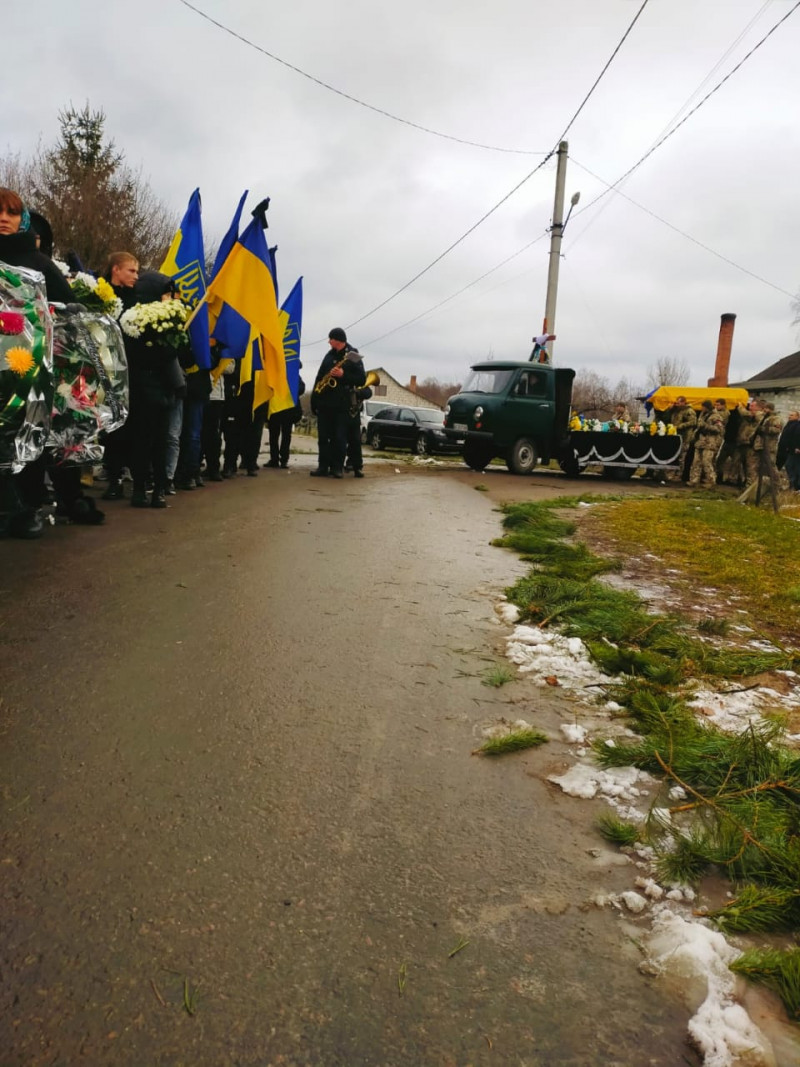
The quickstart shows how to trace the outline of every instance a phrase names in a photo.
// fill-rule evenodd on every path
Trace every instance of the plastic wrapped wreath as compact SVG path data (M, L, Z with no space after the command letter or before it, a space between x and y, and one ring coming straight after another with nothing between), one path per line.
M45 291L43 276L37 272L0 263L0 468L16 473L42 454L49 429L53 389L51 370L52 360L53 326Z
M73 304L68 309L56 311L53 352L55 388L51 428L46 450L54 455L57 463L78 463L99 461L102 457L101 433L116 430L125 423L128 412L128 371L121 332L115 321L109 316L75 309Z

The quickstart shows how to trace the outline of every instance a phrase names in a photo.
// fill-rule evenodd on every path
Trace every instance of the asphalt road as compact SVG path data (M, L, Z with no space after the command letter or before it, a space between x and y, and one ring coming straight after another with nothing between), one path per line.
M0 805L3 835L0 857L0 1063L5 1067L44 1065L353 1065L593 1065L637 1067L697 1062L685 1043L687 1013L666 985L638 973L639 953L617 914L586 905L594 888L629 889L632 876L592 830L593 806L563 797L545 778L569 762L557 723L573 719L565 697L514 683L496 691L481 685L480 672L499 657L503 630L492 618L496 594L521 571L515 556L488 544L500 529L491 499L473 488L483 478L385 465L360 481L309 480L310 457L297 457L291 467L179 495L166 513L110 504L104 528L58 527L37 543L0 544ZM533 716L554 739L549 745L495 762L471 756L486 723Z

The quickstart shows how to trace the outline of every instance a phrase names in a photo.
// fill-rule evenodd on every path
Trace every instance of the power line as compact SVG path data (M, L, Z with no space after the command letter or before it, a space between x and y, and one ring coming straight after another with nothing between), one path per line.
M671 129L654 144L643 156L618 179L583 208L574 214L576 218L588 210L630 176L635 171L660 147L690 119L744 64L800 6L800 0L796 0L792 7L717 84Z
M471 147L501 153L523 155L548 155L545 152L505 147L480 143L445 133L401 117L352 95L330 84L275 54L215 19L187 0L178 0L181 4L220 30L277 63L298 74L319 86L349 101L391 120L437 137Z
M775 290L790 297L794 297L795 294L789 292L749 270L668 221L607 182L573 157L572 162L588 174L608 187L607 191L613 189L616 195L620 196L667 227L721 260ZM574 241L570 248L574 246Z
M533 169L475 223L438 256L406 283L380 303L351 323L346 328L351 329L380 310L406 290L443 259L469 236L540 170L541 170L555 153L558 144L563 138L563 134L557 143L537 166ZM568 123L564 133L569 129L593 93L641 14L649 0L643 0L642 4L616 47L578 109ZM325 338L310 342L309 346L322 342Z
M770 5L773 0L765 0L758 12L752 17L701 81L689 95L665 125L652 143L652 148L665 135L684 112L691 102L722 66L724 62L731 54ZM581 231L576 241L582 237L591 226L595 225L598 220L612 201L607 199L601 208L586 225ZM620 186L625 183L620 179Z
M643 0L642 4L595 81L582 102L568 123L558 140L563 140L597 87L602 78L608 69L646 7L649 0Z
M454 293L439 302L406 322L365 343L366 346L376 343L426 317L456 298L519 256L547 236L549 231L545 231L527 244Z

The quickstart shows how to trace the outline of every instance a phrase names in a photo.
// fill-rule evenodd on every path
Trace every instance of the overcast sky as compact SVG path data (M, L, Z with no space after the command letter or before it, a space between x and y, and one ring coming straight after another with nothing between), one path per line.
M334 94L231 37L176 0L33 0L5 6L1 148L25 153L57 136L57 111L70 101L106 110L109 131L165 202L181 213L194 187L201 187L207 240L222 236L241 192L271 197L269 243L277 243L281 291L305 275L304 344L324 338L332 325L349 326L406 284L521 181L543 157L473 148L399 123ZM713 86L795 5L792 0L651 0L570 132L566 197L579 190L582 199L565 233L556 323L555 363L641 381L657 358L674 355L690 363L694 385L712 375L721 312L737 313L731 379L745 378L800 347L789 295L800 289L800 220L797 186L800 169L800 9L620 187L628 199L612 193L579 214L605 187L595 176L613 183ZM466 141L542 153L551 150L642 4L640 0L404 0L191 0L198 8L282 59L376 108ZM460 380L471 361L483 358L526 358L543 321L548 254L547 237L434 313L397 330L547 232L552 212L556 165L553 158L469 237L406 291L347 332L371 367L382 365L395 376ZM758 281L671 229L648 211L759 277ZM303 349L309 377L327 348L319 343Z

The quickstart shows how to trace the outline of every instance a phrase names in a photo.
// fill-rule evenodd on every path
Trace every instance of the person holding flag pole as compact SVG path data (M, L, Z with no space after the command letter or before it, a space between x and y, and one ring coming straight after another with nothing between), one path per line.
M161 273L170 277L181 299L193 312L187 327L191 346L191 356L185 361L186 391L181 410L176 411L170 421L169 436L171 447L167 462L167 473L169 484L177 473L179 488L193 489L204 484L200 476L201 442L203 412L211 390L210 373L211 361L208 314L205 301L206 291L205 257L202 227L200 191L196 189L192 194L186 211L161 268ZM180 425L177 466L174 451L174 443L178 421Z

